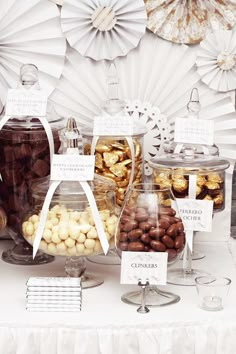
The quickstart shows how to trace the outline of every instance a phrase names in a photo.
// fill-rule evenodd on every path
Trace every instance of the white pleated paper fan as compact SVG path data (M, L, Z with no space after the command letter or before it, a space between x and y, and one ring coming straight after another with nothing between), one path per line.
M178 43L193 44L198 43L205 38L206 34L216 29L231 29L236 22L236 4L235 0L174 0L170 1L162 0L144 0L146 7L148 17L147 26L152 32L167 40Z
M5 100L8 87L16 87L19 81L20 68L22 64L29 63L35 64L39 70L39 74L40 86L45 89L48 94L51 94L57 83L63 69L66 46L66 42L61 30L60 23L60 15L57 6L47 0L9 0L0 2L0 111Z
M60 6L62 6L64 2L64 0L49 0L56 4Z
M173 126L175 118L187 115L187 106L192 88L197 87L199 91L202 108L199 118L215 120L216 143L219 147L222 156L236 158L236 119L234 108L231 99L228 95L211 90L201 81L195 66L196 56L195 50L184 45L178 45L161 39L151 33L147 33L141 41L138 47L130 52L126 57L116 58L115 63L120 81L120 97L128 101L128 107L133 107L133 112L140 111L140 120L147 124L147 116L142 114L143 108L147 105L152 108L159 112L159 116L163 117L172 128L169 139L173 139ZM94 117L100 113L100 107L102 102L107 99L107 83L108 63L104 61L98 62L82 57L75 51L71 49L67 53L65 67L59 85L52 95L51 98L57 109L62 115L67 116L73 115L79 122L81 126L92 125ZM155 145L160 149L165 139L163 134L163 139L157 138ZM145 146L146 154L153 154L153 144ZM232 134L235 138L235 142L232 147L232 138L228 139ZM168 125L165 135L169 130ZM137 108L134 107L137 101Z
M124 56L133 48L137 46L146 29L146 20L147 16L143 0L64 0L61 15L61 19L62 29L70 45L82 55L98 60L105 59L111 60L119 56Z
M208 85L211 88L218 91L225 92L236 89L236 30L219 30L212 33L208 34L204 41L201 42L199 50L197 54L197 58L196 63L198 68L198 72L201 77L202 81Z

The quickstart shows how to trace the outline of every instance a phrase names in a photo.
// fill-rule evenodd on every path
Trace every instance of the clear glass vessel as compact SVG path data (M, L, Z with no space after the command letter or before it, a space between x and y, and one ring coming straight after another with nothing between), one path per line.
M55 192L50 205L45 226L40 244L39 249L45 253L54 256L66 256L65 271L69 276L81 276L82 280L83 288L92 287L99 285L104 281L100 278L92 275L85 274L85 258L89 255L94 255L103 253L97 229L96 229L91 209L86 196L79 182L62 182ZM92 189L103 226L106 237L111 247L114 245L114 237L117 220L117 209L114 198L114 185L99 176L89 183ZM48 178L40 180L32 186L33 207L30 211L24 218L22 224L22 234L27 242L32 245L34 240L39 221L40 212L50 183Z
M180 256L184 248L185 242L185 234L182 221L177 212L177 208L174 197L170 189L166 188L160 190L158 186L154 184L143 183L143 184L132 186L128 192L125 201L119 220L116 235L116 247L119 254L122 258L122 252L130 251L131 252L166 252L168 255L168 265L175 263ZM162 306L177 302L180 298L176 295L165 291L161 291L156 287L151 284L146 288L146 306ZM121 297L124 302L137 305L141 304L142 291L138 291L125 294Z
M199 200L209 201L213 201L213 213L219 212L224 209L225 201L225 171L229 166L229 162L226 160L218 157L195 154L191 148L184 150L184 153L176 154L167 153L155 158L150 159L149 163L151 168L153 169L153 182L158 184L159 188L170 187L176 198L188 198L190 193L193 193L189 188L191 179L190 176L196 176L196 181L195 186L191 186L194 190L194 194L191 198ZM207 274L204 270L193 269L191 264L192 258L189 246L187 244L186 249L185 258L186 262L183 268L172 270L168 273L168 282L179 285L195 285L195 277ZM194 230L194 235L198 234Z
M48 139L45 131L41 123L37 117L33 116L26 116L24 117L14 117L10 118L0 131L0 172L1 176L0 185L0 204L7 214L7 228L9 233L15 244L14 248L2 253L2 259L9 263L27 265L45 263L52 261L53 257L39 253L37 257L33 260L32 255L32 249L24 239L21 234L21 221L26 212L31 209L32 199L30 189L32 182L50 174L50 156ZM22 67L21 72L21 81L22 89L38 89L38 75L37 68L31 64L27 64ZM55 153L57 153L60 147L60 141L59 134L60 130L63 126L63 119L56 116L55 112L51 111L48 120L51 126L54 142Z

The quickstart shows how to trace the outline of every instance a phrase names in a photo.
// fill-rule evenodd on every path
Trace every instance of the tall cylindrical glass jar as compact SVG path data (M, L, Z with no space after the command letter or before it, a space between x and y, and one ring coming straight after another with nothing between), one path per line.
M50 174L50 155L48 138L43 126L38 118L34 116L25 116L23 117L11 117L0 131L0 171L2 180L0 182L0 204L7 214L7 228L15 243L15 247L3 253L2 257L4 261L14 264L36 264L43 263L53 260L46 255L40 254L33 260L32 257L32 248L25 241L21 234L21 220L24 214L31 208L32 198L30 190L31 184L36 180ZM22 89L29 89L33 90L39 88L38 81L38 70L33 64L26 64L21 69L21 81ZM50 124L54 140L54 149L56 154L60 147L60 141L59 134L60 130L63 126L63 119L58 117L51 107L47 113L47 119Z

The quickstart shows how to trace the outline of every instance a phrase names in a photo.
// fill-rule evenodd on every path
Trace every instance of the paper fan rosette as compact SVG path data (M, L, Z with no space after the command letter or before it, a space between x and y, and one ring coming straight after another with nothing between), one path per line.
M197 54L197 58L196 63L198 68L198 72L201 77L202 81L208 85L211 88L215 90L224 92L236 89L236 30L219 30L212 33L208 34L204 41L201 42L199 50Z
M39 75L40 85L49 95L53 91L61 74L64 64L64 60L66 48L66 42L61 30L60 23L60 14L56 5L46 0L9 0L0 2L0 102L0 111L5 101L8 87L15 88L19 81L20 68L22 64L31 63L37 66L39 70Z
M145 7L143 0L64 0L61 15L61 21L62 29L70 45L82 55L98 60L105 59L111 60L119 56L124 56L133 48L137 46L146 29L146 21L147 17Z
M144 0L146 7L148 18L147 28L161 37L172 42L190 44L198 43L205 38L206 34L211 31L217 29L231 29L236 22L236 4L235 0L171 0Z
M236 158L236 123L234 106L231 99L227 94L216 92L210 89L201 81L196 69L196 56L195 51L185 45L174 44L157 37L151 33L146 33L137 48L133 50L125 57L116 58L115 63L120 83L120 98L125 99L127 103L126 111L148 127L148 134L145 140L145 156L146 160L157 153L162 148L165 141L173 138L173 126L176 117L182 117L187 115L187 105L193 87L197 87L200 95L201 107L200 118L214 120L216 137L215 143L219 146L222 156ZM58 112L64 116L74 116L80 126L92 125L94 117L100 114L103 101L107 100L107 76L109 67L106 61L95 62L78 54L74 49L67 50L64 70L58 86L50 97ZM235 141L232 143L234 137Z

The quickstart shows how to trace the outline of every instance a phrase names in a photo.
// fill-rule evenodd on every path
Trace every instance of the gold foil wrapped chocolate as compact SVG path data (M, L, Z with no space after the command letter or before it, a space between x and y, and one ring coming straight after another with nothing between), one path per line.
M224 201L223 184L224 180L220 173L207 173L203 175L200 174L196 176L196 198L200 200L207 200L214 201L214 205L213 208L218 210L223 209L224 205ZM154 183L158 184L161 189L168 188L172 188L174 195L178 198L188 197L188 187L189 189L188 180L188 171L184 172L184 169L175 169L172 174L168 171L154 171Z
M180 179L175 179L174 178L173 183L172 185L174 190L179 193L182 193L186 191L188 187L188 181L184 178L178 178Z
M218 173L212 173L208 174L208 181L218 183L223 183L223 179L221 177Z
M131 152L128 144L125 138L117 140L110 138L109 139L103 138L104 139L99 139L95 148L95 169L96 173L111 179L115 182L116 186L116 201L118 205L122 205L129 182L132 175L132 161ZM137 184L141 183L142 179L142 167L143 163L142 156L142 148L141 144L137 138L133 138L134 149L135 155L134 160L133 183ZM91 145L86 143L84 146L84 154L90 154L91 149Z

